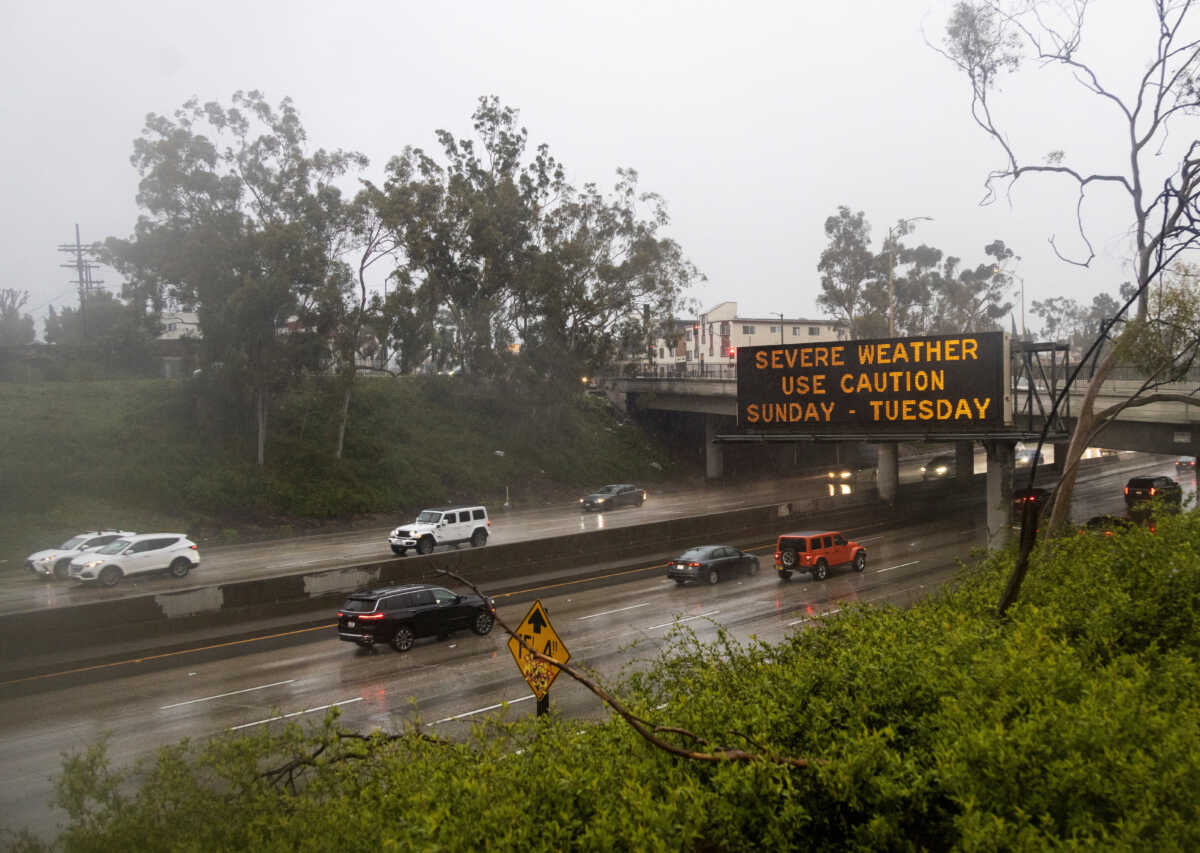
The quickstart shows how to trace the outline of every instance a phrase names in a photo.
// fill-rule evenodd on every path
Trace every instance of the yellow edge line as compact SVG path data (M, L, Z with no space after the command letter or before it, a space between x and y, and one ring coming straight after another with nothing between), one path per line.
M323 625L221 643L157 654L43 674L1 681L0 687L34 681L42 680L172 657L294 635L336 627L336 623ZM497 599L530 593L659 569L670 564L666 562L632 570L628 570L514 591L493 596Z

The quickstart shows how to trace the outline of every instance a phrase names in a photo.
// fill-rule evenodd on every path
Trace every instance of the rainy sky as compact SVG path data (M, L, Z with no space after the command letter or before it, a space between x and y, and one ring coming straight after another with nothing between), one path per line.
M55 246L72 241L76 222L85 242L132 233L138 177L128 158L148 112L170 114L191 96L228 103L234 90L260 89L271 102L293 98L314 147L358 149L372 158L366 177L380 180L386 160L408 144L436 151L435 128L467 136L476 99L490 94L518 110L533 146L544 141L567 167L569 181L612 187L618 166L637 169L641 187L665 197L672 219L669 231L708 279L690 292L702 308L737 299L741 316L816 317L824 221L842 204L866 213L876 248L897 219L924 216L913 236L973 264L984 262L983 246L999 237L1016 251L1030 328L1038 328L1029 307L1034 299L1065 295L1084 302L1131 279L1128 197L1103 187L1090 193L1083 212L1096 256L1087 270L1056 261L1047 239L1054 234L1063 253L1087 257L1075 226L1075 189L1062 179L1033 177L989 207L979 206L987 171L1003 163L999 148L970 121L967 81L925 42L941 45L950 2L938 0L841 0L837 2L530 2L384 3L259 0L187 2L57 3L5 0L3 44L3 228L6 287L27 290L39 337L46 308L78 305L72 272ZM1059 148L1084 171L1118 172L1128 167L1119 113L1061 73L1046 73L1029 64L997 94L997 116L1016 148L1034 162ZM1115 90L1130 96L1154 37L1149 0L1096 0L1090 9L1081 58L1093 62ZM112 270L99 271L108 288L119 291L120 280ZM1197 137L1196 126L1179 124L1175 139Z

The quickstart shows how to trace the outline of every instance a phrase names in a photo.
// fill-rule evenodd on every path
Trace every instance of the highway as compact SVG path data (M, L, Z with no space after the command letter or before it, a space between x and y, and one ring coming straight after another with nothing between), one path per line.
M60 767L62 753L81 750L107 735L113 764L122 768L177 740L282 725L282 719L316 723L329 708L339 707L346 728L396 730L408 722L452 738L486 714L532 715L535 706L497 628L486 638L462 631L444 640L424 640L403 656L385 647L369 652L338 640L331 626L240 645L220 654L178 653L151 672L133 662L106 670L103 680L74 682L66 678L33 694L15 685L0 685L0 810L11 828L26 827L49 839L62 816L51 806L51 777ZM731 579L714 586L677 585L667 579L661 563L625 575L620 583L599 587L582 582L545 590L521 590L498 599L499 614L513 626L521 620L531 598L539 595L574 661L611 680L634 661L653 656L676 630L685 629L708 641L722 625L739 641L754 637L770 643L817 624L850 602L908 604L954 576L970 549L984 545L982 511L974 509L893 529L876 522L845 532L869 548L868 570L861 575L842 568L821 584L802 574L782 583L773 570L773 540L751 543L763 566L756 576ZM1121 488L1131 472L1176 475L1169 459L1142 457L1095 465L1083 472L1076 496L1076 517L1123 510ZM521 530L549 527L649 521L655 512L704 512L715 501L729 509L729 491L654 498L642 509L581 518L561 509L559 521L530 512ZM558 711L581 719L605 716L601 702L581 687L560 676L550 695ZM362 548L380 548L363 537Z

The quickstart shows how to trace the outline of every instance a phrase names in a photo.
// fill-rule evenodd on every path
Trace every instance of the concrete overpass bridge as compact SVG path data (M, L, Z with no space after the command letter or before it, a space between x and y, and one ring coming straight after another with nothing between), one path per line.
M761 471L840 464L855 467L874 467L880 500L891 502L898 486L898 443L953 444L960 477L973 472L974 444L981 441L987 453L989 531L995 528L996 542L1003 539L1009 529L1016 443L1037 441L1052 406L1053 395L1059 392L1069 374L1068 366L1054 359L1060 345L1016 344L1012 356L1012 421L1001 430L982 435L931 430L927 432L860 432L852 434L790 433L756 433L737 429L737 379L734 365L701 365L640 366L620 377L606 377L600 383L610 398L627 411L662 420L671 431L692 439L704 455L706 476L719 479L728 469ZM1200 401L1200 376L1196 380L1160 386L1147 393L1150 402L1117 410L1093 444L1107 448L1195 456L1200 452L1200 406L1187 403L1187 397ZM1078 377L1047 432L1057 466L1066 455L1066 442L1075 426L1075 417L1091 379ZM1144 380L1120 368L1099 387L1095 408L1097 413L1123 406L1143 387Z

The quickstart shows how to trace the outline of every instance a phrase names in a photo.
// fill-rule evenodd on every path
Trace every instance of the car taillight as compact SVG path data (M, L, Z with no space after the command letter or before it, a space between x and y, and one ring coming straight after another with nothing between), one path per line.
M694 562L687 563L688 567L697 568L701 567L701 563L693 561Z
M1127 485L1124 489L1124 494L1127 496L1129 493L1129 488Z
M189 547L190 550L198 550L198 546L195 544L191 544Z
M1153 497L1156 493L1156 489L1152 486L1149 491L1149 495Z
M381 612L374 613L360 614L357 618L361 621L371 621L383 619L385 614Z

